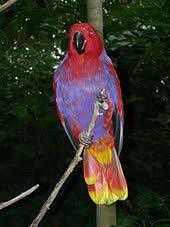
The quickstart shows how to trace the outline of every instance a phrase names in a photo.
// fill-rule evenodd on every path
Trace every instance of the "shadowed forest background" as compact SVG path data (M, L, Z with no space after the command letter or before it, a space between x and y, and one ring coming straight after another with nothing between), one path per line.
M54 69L64 57L67 49L67 33L70 26L77 21L86 22L86 4L84 0L19 0L0 14L0 201L5 201L17 195L38 183L40 187L37 191L21 201L5 209L0 212L0 227L24 227L30 224L45 200L73 157L74 150L66 135L59 121L53 104L52 81ZM166 227L170 226L169 206L170 202L170 170L168 166L170 146L170 105L169 101L170 89L169 77L170 61L168 47L169 43L170 19L169 15L170 5L167 0L114 0L105 0L103 4L104 16L104 33L105 45L107 52L114 64L121 82L125 112L125 133L124 144L121 156L121 161L129 187L129 196L126 201L117 203L117 218L119 227ZM90 200L83 177L81 163L77 167L64 186L40 225L44 227L81 227L95 227L95 204Z

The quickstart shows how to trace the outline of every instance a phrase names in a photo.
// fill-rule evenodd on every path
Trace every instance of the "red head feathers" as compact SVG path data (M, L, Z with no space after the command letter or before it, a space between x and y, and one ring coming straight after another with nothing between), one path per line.
M90 24L86 23L77 23L73 25L72 25L70 29L69 35L69 39L68 54L72 54L76 56L89 57L96 56L96 57L100 55L103 49L103 45L101 40L97 32Z

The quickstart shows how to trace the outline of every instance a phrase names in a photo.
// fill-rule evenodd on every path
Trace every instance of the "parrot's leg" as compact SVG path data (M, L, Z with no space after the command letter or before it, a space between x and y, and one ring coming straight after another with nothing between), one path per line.
M79 135L78 137L81 144L85 146L87 146L92 143L93 137L95 136L91 135L87 135L87 132L86 131L82 131Z

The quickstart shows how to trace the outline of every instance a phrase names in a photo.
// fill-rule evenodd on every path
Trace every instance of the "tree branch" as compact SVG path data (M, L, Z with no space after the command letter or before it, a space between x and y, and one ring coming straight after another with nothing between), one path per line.
M37 227L40 222L49 208L52 203L58 194L61 188L71 173L74 169L77 164L82 160L81 155L85 146L82 144L80 144L78 149L73 159L67 168L63 175L55 186L53 190L48 198L42 207L38 214L29 227ZM96 97L96 101L94 105L94 109L92 117L87 131L87 136L90 136L95 125L97 119L100 114L101 116L101 114L99 110L102 108L106 111L108 107L106 102L105 101L107 98L107 93L105 89L103 89Z
M18 0L9 0L3 4L0 4L0 12L1 12L6 9L17 1Z
M0 205L0 210L13 204L29 195L36 190L39 186L38 184L28 190L22 193L14 198L10 200L5 202L1 202Z

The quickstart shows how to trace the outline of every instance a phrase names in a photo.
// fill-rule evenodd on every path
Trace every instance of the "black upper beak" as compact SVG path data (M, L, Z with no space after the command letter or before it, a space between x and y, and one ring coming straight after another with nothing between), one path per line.
M74 44L76 49L79 55L80 54L81 54L85 52L85 43L86 41L82 33L80 32L76 32L74 36Z

